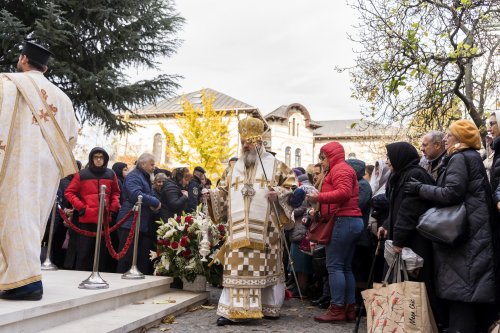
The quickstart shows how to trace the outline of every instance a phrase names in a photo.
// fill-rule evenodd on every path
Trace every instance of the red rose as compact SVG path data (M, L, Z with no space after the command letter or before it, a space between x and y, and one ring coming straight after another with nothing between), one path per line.
M179 244L175 241L173 241L172 243L171 241L170 247L173 249L177 249Z
M222 233L223 232L225 232L225 228L224 225L220 224L218 224L217 229L218 227L218 231Z
M181 216L178 216L175 218L176 222L180 222L181 220Z
M179 246L186 247L188 245L189 241L188 237L187 236L183 236L180 240L179 244L181 245Z
M190 250L186 250L182 252L182 254L184 258L188 258L191 254L191 251Z
M191 224L193 221L192 216L186 216L185 218L185 222Z
M184 228L184 231L187 232L189 227L189 224L186 224Z
M157 243L158 245L167 246L169 245L169 241L164 239L161 239L157 241Z

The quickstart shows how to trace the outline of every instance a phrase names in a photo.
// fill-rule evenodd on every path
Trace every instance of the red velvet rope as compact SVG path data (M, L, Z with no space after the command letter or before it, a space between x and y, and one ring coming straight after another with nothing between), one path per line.
M93 232L81 229L72 223L72 221L67 217L62 208L59 208L59 211L60 215L63 219L68 225L68 226L76 232L82 235L90 237L96 237L96 232Z
M126 253L131 245L134 237L136 224L138 219L138 213L134 211L134 216L130 230L129 234L123 247L121 251L117 253L113 247L110 236L109 220L108 222L107 218L104 222L104 233L105 243L109 253L113 258L118 260L122 258Z
M130 247L135 233L135 227L137 222L138 216L138 212L133 209L131 209L124 217L111 228L109 226L109 219L107 218L104 219L104 233L105 243L109 253L114 258L118 260L122 258L126 253ZM134 215L130 231L125 244L122 250L117 253L113 247L110 236L110 233L116 230L127 221L127 220L132 214ZM71 220L66 216L63 209L59 208L59 212L61 216L71 229L82 235L90 237L96 237L96 232L87 231L80 228L73 224ZM107 210L104 215L108 215Z
M79 233L85 236L92 237L96 237L96 232L87 231L80 228L73 224L70 219L69 219L61 208L59 208L59 212L64 221L70 226L70 228ZM134 214L134 209L131 209L123 218L112 227L109 230L109 232L113 232L115 231L125 223L132 214Z

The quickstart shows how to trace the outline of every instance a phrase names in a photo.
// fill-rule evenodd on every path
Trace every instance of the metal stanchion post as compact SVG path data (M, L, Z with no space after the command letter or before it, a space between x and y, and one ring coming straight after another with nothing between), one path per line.
M85 280L80 283L79 288L82 289L105 289L109 288L109 284L104 280L101 277L98 270L99 263L99 259L101 240L101 235L104 215L105 201L106 186L101 184L100 188L99 201L99 208L97 229L96 236L96 242L94 255L93 270L90 276Z
M145 277L143 273L141 273L137 267L137 256L139 236L140 229L141 213L141 208L143 196L139 194L136 206L138 211L137 220L135 229L133 255L132 264L131 268L127 272L122 275L122 279L144 279Z
M57 207L57 199L56 197L53 207L51 216L51 220L49 228L49 237L47 251L46 258L44 262L42 263L41 268L43 270L48 270L46 271L54 270L58 270L58 267L50 261L52 245L54 229L56 215Z

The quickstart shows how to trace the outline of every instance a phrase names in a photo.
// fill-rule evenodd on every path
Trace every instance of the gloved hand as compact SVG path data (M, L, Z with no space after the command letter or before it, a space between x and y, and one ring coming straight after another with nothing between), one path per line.
M406 182L403 188L404 193L409 194L417 194L418 196L421 187L423 184L423 183L416 179L412 177L411 179L410 177L410 181Z

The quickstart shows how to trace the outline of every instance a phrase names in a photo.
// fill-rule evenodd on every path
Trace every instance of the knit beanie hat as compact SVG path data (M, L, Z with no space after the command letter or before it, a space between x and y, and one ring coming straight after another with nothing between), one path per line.
M472 148L478 150L481 148L481 140L479 131L476 125L472 121L464 119L456 121L450 125L449 129L452 135L456 137L458 141L469 148Z

